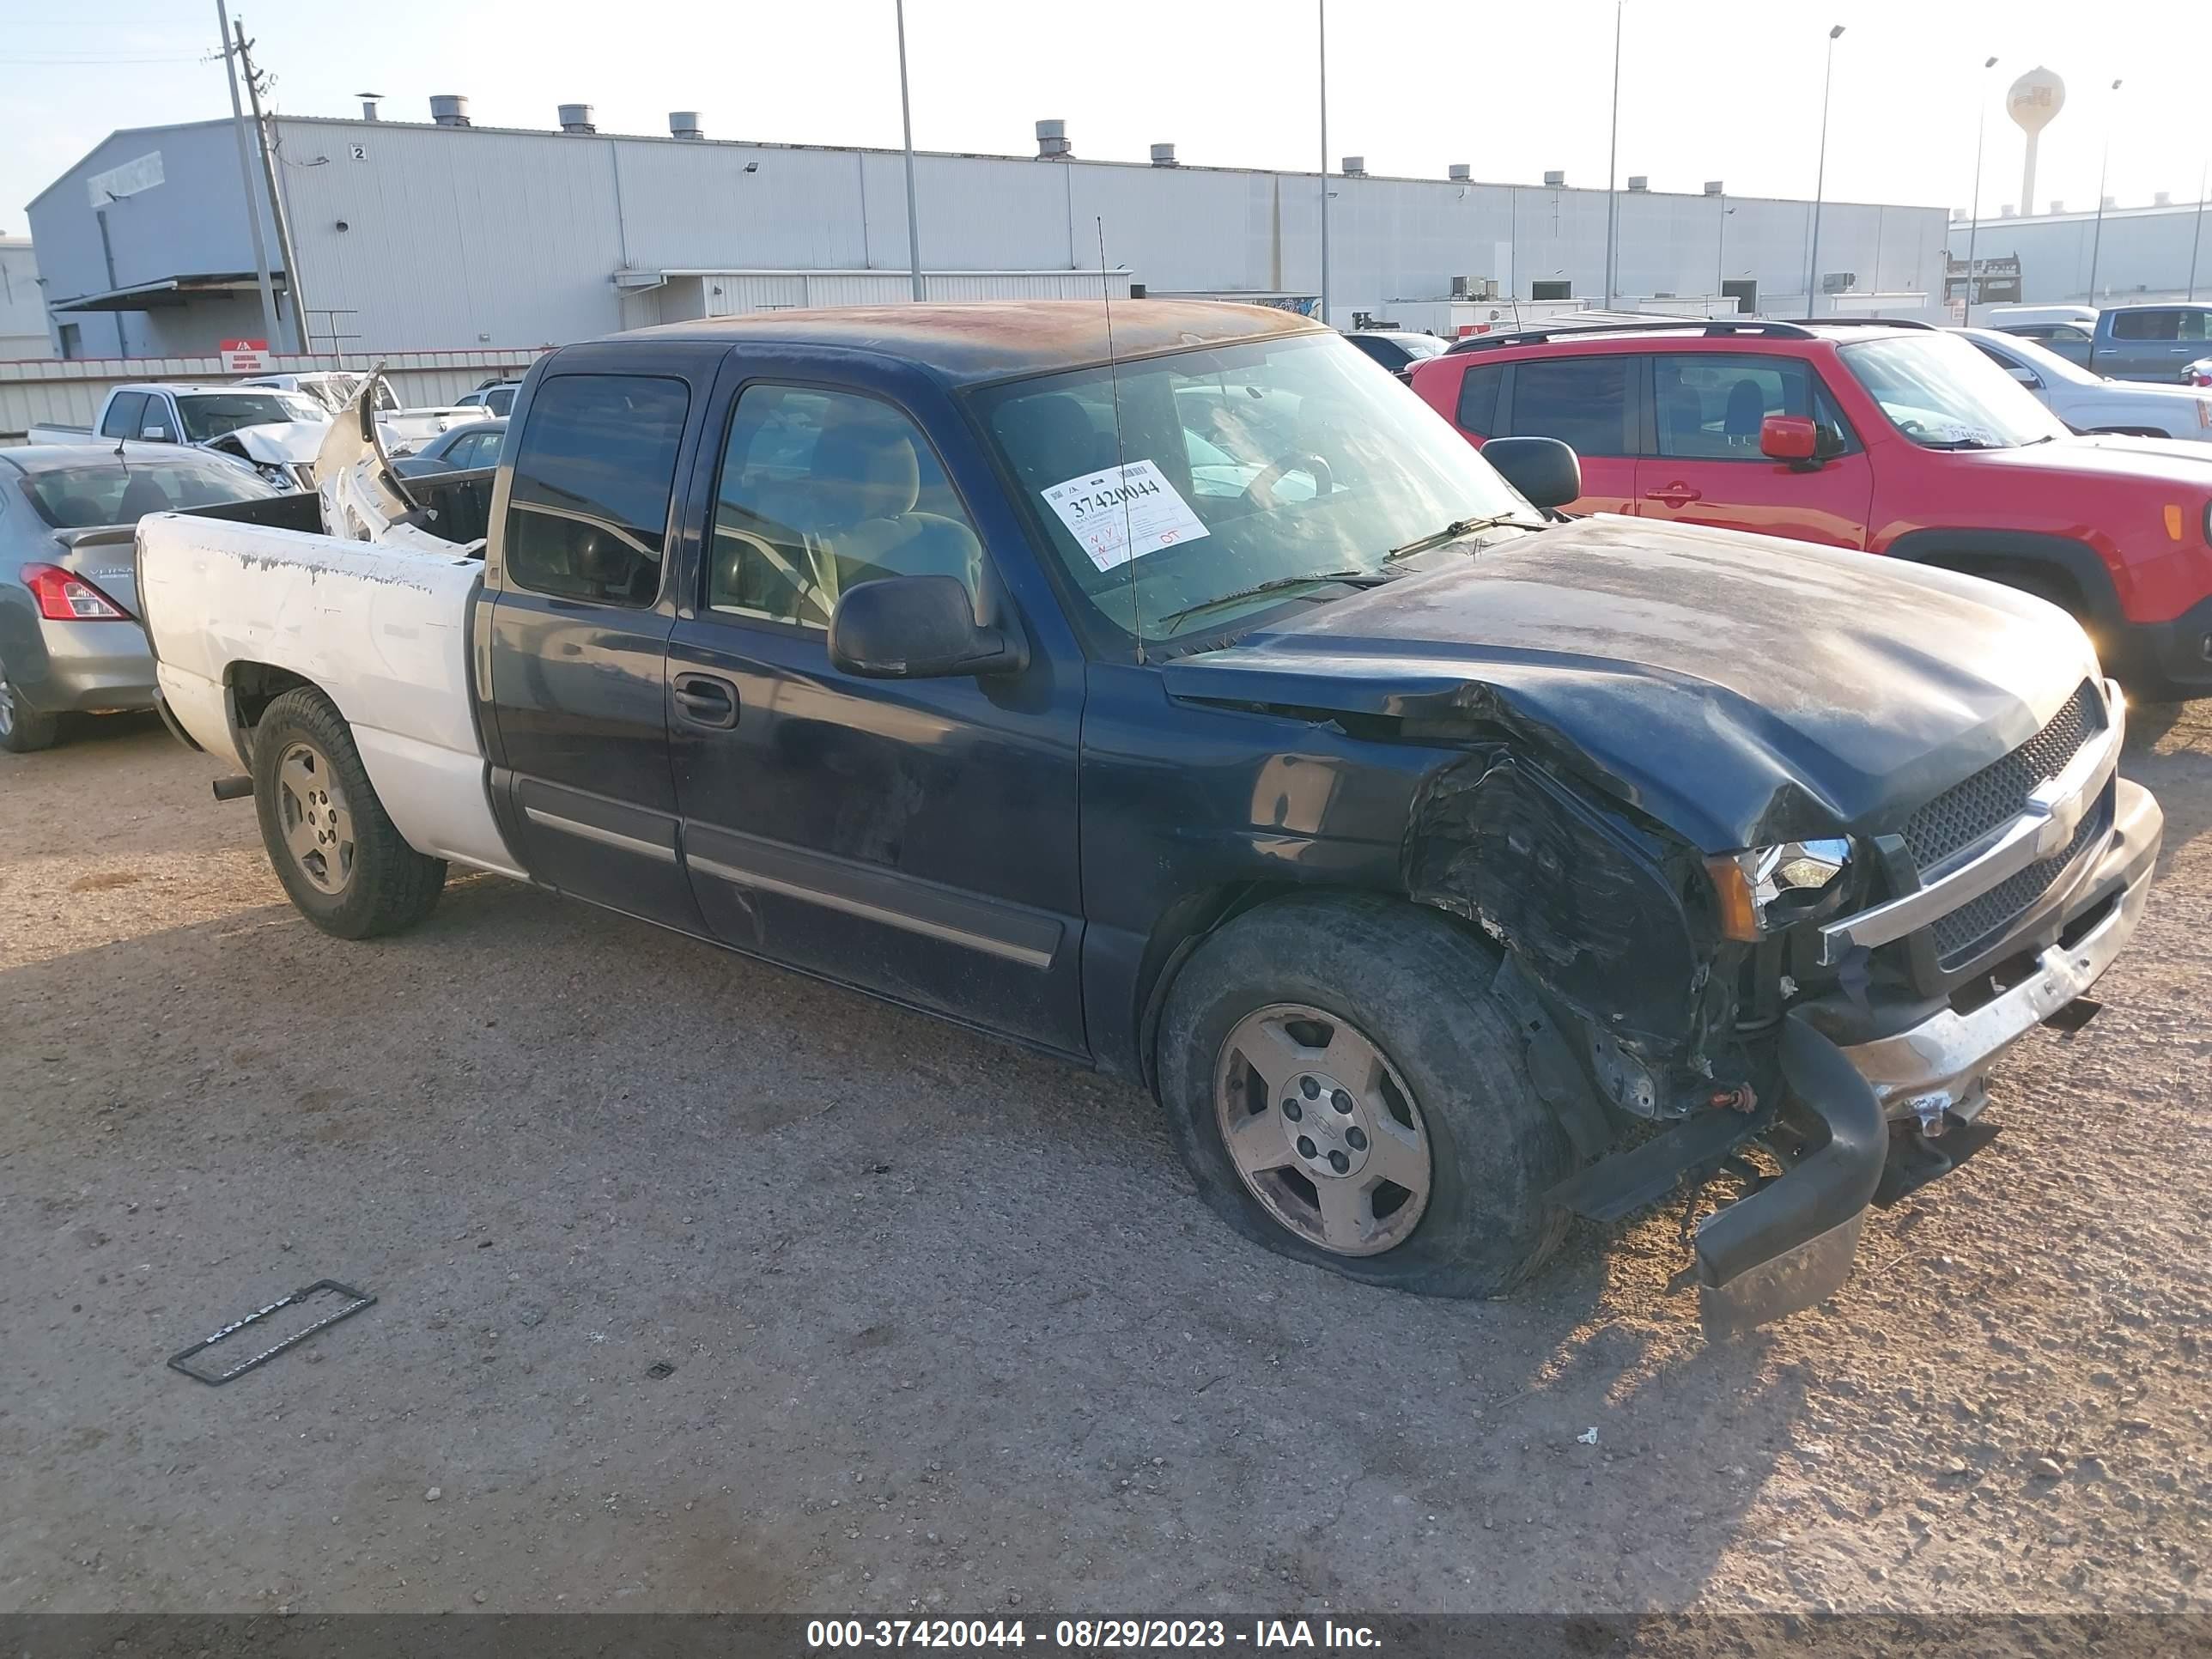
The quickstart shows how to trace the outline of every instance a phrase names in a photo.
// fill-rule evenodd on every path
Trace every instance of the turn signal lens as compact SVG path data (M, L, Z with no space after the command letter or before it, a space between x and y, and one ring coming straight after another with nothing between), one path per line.
M1761 936L1749 876L1736 859L1724 855L1705 860L1717 896L1723 938L1743 942L1756 942Z
M1714 884L1723 938L1754 943L1820 910L1849 866L1852 849L1849 839L1833 838L1784 843L1705 860Z
M2163 511L2164 524L2170 540L2179 543L2183 536L2183 510L2178 503L2169 503L2165 505Z
M35 599L41 618L58 621L131 620L129 613L85 578L52 564L35 563L23 566L19 576Z

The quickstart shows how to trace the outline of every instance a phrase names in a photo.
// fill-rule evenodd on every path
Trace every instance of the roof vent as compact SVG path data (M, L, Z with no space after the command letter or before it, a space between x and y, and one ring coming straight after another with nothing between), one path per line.
M1178 166L1175 144L1171 143L1152 143L1150 152L1152 164L1156 167L1172 167Z
M2116 209L2118 204L2116 196L2106 195L2101 198L2101 204L2103 209L2107 210Z
M1448 167L1448 177L1451 182L1470 182L1472 171L1470 163L1452 163Z
M1364 155L1347 155L1341 159L1340 168L1345 177L1357 178L1367 176Z
M2160 191L2154 194L2153 205L2158 207L2167 207L2172 205L2171 191Z
M1632 192L1648 192L1650 189L1648 175L1631 175L1626 181L1626 189Z
M2048 212L2052 215L2063 214L2065 210L2064 202L2061 199L2054 198L2049 204Z
M696 111L675 111L670 112L668 118L670 134L676 138L696 141L703 139L705 136L701 125L699 112Z
M2016 204L2004 203L2000 207L1999 218L2010 219L2019 216Z
M593 107L587 103L561 104L558 108L559 123L563 132L588 135L596 132Z
M432 96L429 100L432 118L436 125L451 127L465 127L471 125L468 99L465 95L443 94Z
M373 122L379 119L379 102L383 94L376 93L356 93L356 96L362 100L362 119Z
M1964 208L1953 208L1950 212L1951 222L1954 223L1966 222L1970 216L1968 210Z
M1724 181L1717 179L1710 179L1704 182L1703 193L1708 197L1720 197L1725 194Z
M1038 159L1073 160L1072 145L1066 135L1066 122L1061 119L1039 119L1035 125Z
M1543 175L1543 182L1546 186L1556 188L1564 187L1566 181L1565 170L1547 170Z

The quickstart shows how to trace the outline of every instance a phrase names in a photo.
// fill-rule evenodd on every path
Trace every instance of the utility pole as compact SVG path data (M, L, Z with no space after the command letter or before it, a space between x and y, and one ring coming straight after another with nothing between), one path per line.
M2200 175L2200 187L2192 240L2188 295L2188 300L2194 302L2197 282L2198 256L2202 243L2207 184L2212 181L2212 160L2209 160Z
M1320 186L1321 319L1326 326L1329 323L1330 306L1329 216L1329 163L1327 127L1326 59L1326 0L1317 0L1319 23L1319 80L1321 156Z
M1985 58L1984 83L1978 83L1978 135L1972 201L1970 209L1970 243L1967 265L1963 321L1970 326L1972 322L1972 307L1978 291L1976 253L1980 210L1979 185L1986 125L1986 73L1999 59L1993 55Z
M2112 106L2117 103L2116 97L2108 106L2106 125L2101 158L2088 289L2089 303L2094 305L2101 239L2101 229L2105 204L2105 192L2107 176ZM2121 80L2116 79L2111 82L2111 90L2116 94L2123 83Z
M271 274L266 251L248 152L244 113L240 95L236 60L231 46L231 33L224 0L216 0L233 112L243 193L247 210L262 307L264 336L273 344L277 337L277 318Z
M299 265L277 181L260 102L258 81L241 21L234 26L238 58L241 65L256 132L259 143L271 217L276 229L285 272L296 349L302 356L309 354L303 290Z
M915 162L912 133L903 15L903 0L896 0L896 8L904 145L904 166L909 249L912 300L919 303L925 298L923 274L920 259L915 180Z
M1825 162L1830 98L1832 90L1834 43L1844 31L1844 25L1836 24L1829 31L1824 89L1815 198L1814 208L1808 287L1807 316L1816 316L1820 279L1818 253L1825 189Z
M1605 276L1605 307L1609 310L1613 307L1617 285L1616 242L1619 218L1617 185L1617 161L1621 58L1622 21L1625 0L1616 0L1616 27L1613 58L1613 89L1608 167L1608 216Z

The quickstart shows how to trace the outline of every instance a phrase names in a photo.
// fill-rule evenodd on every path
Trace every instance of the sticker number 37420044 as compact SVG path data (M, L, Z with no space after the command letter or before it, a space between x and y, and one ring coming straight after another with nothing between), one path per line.
M1209 535L1207 529L1152 460L1145 459L1064 481L1041 491L1043 499L1081 544L1098 570L1109 571L1129 563L1133 558Z

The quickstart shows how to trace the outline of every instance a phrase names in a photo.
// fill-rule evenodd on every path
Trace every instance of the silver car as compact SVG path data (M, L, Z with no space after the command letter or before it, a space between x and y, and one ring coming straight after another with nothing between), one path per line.
M281 494L240 462L173 445L129 443L118 445L32 446L0 449L0 749L19 753L46 748L56 739L60 714L141 711L155 705L152 655L137 618L131 532L140 516L178 508L261 499Z

